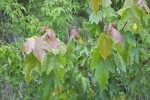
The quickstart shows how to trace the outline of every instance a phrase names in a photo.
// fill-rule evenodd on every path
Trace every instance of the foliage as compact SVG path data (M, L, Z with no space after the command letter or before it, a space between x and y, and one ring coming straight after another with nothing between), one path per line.
M27 32L27 38L26 42L18 45L12 46L2 45L0 49L0 58L3 60L0 60L2 67L0 67L1 73L4 77L8 77L7 81L11 81L13 86L21 83L23 79L21 78L18 82L13 82L18 78L24 74L27 89L25 89L22 93L25 99L30 99L33 97L40 100L43 99L49 100L53 99L60 100L58 99L67 100L65 99L74 100L87 100L85 99L94 100L105 100L144 99L150 99L150 57L150 44L149 23L150 19L149 10L146 0L121 0L123 1L115 0L95 0L85 1L90 3L92 9L89 16L89 20L87 23L86 17L81 25L75 26L71 23L78 13L79 5L80 4L78 0L72 1L67 0L59 1L52 0L36 1L31 0L30 3L26 2L24 7L16 1L7 1L3 1L1 5L7 14L12 17L11 21L13 25L11 27L22 32ZM74 26L70 31L71 34L69 36L67 28ZM113 5L118 3L120 3L116 9ZM62 38L66 38L65 43L62 42ZM89 35L83 35L85 30ZM19 29L16 28L18 23L20 23ZM24 66L20 61L24 59ZM24 22L27 27L22 26ZM77 27L84 27L83 30ZM20 52L18 48L18 47L23 51ZM13 14L10 10L13 9Z

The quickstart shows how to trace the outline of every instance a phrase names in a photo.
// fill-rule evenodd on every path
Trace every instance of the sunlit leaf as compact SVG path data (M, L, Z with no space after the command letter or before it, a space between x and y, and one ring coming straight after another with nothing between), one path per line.
M49 39L45 40L50 47L54 49L58 48L58 47L60 44L59 40L56 38L52 38L54 39Z
M96 15L97 13L97 12L99 9L99 5L102 4L102 0L90 0L91 5L92 4L93 11Z
M106 37L104 33L101 33L100 36L97 41L98 48L101 55L104 59L105 60L106 59L108 55L112 44L112 40L108 37Z
M33 51L34 56L37 57L38 60L42 63L44 59L45 53L45 51L49 51L49 49L46 42L45 42L40 38L32 39L34 38L28 38L26 42L24 44L25 48L25 52L28 54L32 52Z
M95 22L96 24L100 23L98 22L102 20L102 16L101 11L98 11L97 14L97 16L93 11L90 16L89 21L91 21L91 23Z

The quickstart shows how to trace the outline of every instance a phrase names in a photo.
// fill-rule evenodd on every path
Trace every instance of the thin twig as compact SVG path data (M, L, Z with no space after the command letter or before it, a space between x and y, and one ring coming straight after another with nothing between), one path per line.
M103 33L104 26L103 19L103 15L102 17L102 27L101 28ZM103 8L101 5L101 12Z
M123 31L127 23L126 21L122 29L122 31Z
M4 29L3 25L3 21L2 10L1 11L1 17L2 29L3 36L2 37L2 44L3 46L4 36L4 31L3 27Z
M136 36L136 48L137 46L138 40L137 33Z
M149 62L150 58L147 58L149 59L144 62L142 67L143 67Z

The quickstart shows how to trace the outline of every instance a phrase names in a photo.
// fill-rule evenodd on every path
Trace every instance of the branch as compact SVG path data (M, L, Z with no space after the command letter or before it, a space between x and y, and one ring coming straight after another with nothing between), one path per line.
M101 28L103 33L104 26L103 17L103 16L102 17L102 27ZM103 8L101 5L101 12Z
M122 31L123 31L125 27L128 22L125 22L124 27L123 25Z
M150 58L147 58L149 59L144 62L142 67L143 67L149 62Z

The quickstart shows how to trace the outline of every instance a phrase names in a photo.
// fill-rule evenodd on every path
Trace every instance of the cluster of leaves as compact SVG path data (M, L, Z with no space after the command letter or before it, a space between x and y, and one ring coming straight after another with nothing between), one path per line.
M131 0L125 0L123 8L116 12L111 6L110 8L111 0L91 0L90 2L93 8L93 12L90 16L90 21L95 25L101 22L103 25L106 20L106 27L102 26L102 33L95 27L93 28L95 29L94 36L92 32L92 37L94 37L97 42L96 44L90 43L91 41L84 43L76 27L71 30L72 36L66 46L64 43L62 46L58 38L57 40L55 37L54 31L47 26L45 24L40 31L46 31L46 33L40 37L34 37L27 39L27 42L23 45L22 50L28 54L25 59L25 66L24 71L26 83L29 84L31 72L34 68L42 77L49 78L42 82L44 90L45 96L48 100L49 98L62 99L89 99L93 98L110 99L110 98L114 99L118 98L119 99L137 98L140 99L145 98L149 99L149 87L150 87L148 83L150 75L149 71L150 71L149 59L150 55L147 46L149 44L148 23L148 17L149 9L144 0ZM99 5L101 5L101 10L99 10ZM97 31L99 36L97 40ZM103 27L105 30L107 31L103 31ZM46 71L46 76L44 76Z
M76 26L71 29L71 36L66 44L60 41L61 36L68 37L69 35L65 28L70 25L70 20L72 20L72 11L76 12L79 4L75 1L63 0L51 1L47 0L35 2L40 6L35 6L34 0L30 0L29 5L25 8L18 4L16 0L8 0L1 3L2 9L6 9L6 12L12 16L12 21L13 25L20 23L16 28L12 26L14 28L18 31L18 27L23 27L26 29L20 30L29 33L32 37L27 39L27 40L23 45L21 49L23 51L27 54L24 60L24 68L20 67L21 68L8 67L11 69L9 73L17 69L15 72L23 72L29 90L25 90L30 96L25 98L27 99L31 96L40 99L51 99L76 100L96 99L100 100L133 99L149 99L150 89L150 50L149 46L150 44L149 23L150 18L149 11L146 0L121 0L123 1L115 0L89 0L93 10L88 21L92 23L89 26L90 37L88 37L88 41L82 39ZM20 55L16 57L16 53L20 50L15 50L15 58L11 58L5 54L7 51L13 52L13 50L5 49L10 47L2 46L0 50L2 53L2 59L6 59L6 62L0 62L4 69L8 64L12 64L11 59L17 59L21 60ZM113 1L123 4L122 8L117 8L117 12L113 7ZM38 96L28 92L35 92L38 88ZM10 13L11 9L17 9L12 13ZM67 35L58 35L61 33L65 33ZM12 74L17 76L23 74ZM13 63L18 64L19 61ZM56 35L53 30L56 30ZM23 10L26 13L22 13ZM1 73L4 73L3 69ZM71 5L73 1L73 6ZM31 87L34 87L32 90Z
M67 0L56 0L58 1L52 0L53 1L45 0L28 0L24 1L16 0L2 0L0 3L1 10L0 11L3 16L1 16L2 21L7 23L3 23L2 27L1 27L2 29L7 28L10 30L11 30L10 32L6 32L8 31L4 30L4 33L8 33L6 34L2 34L8 38L12 35L8 36L6 35L11 34L12 31L14 34L18 33L20 37L22 36L29 37L34 35L38 33L40 28L45 24L56 30L58 38L59 37L61 37L61 40L64 40L67 35L68 31L67 27L69 27L70 23L74 20L73 15L74 14L75 14L80 5L77 1Z

